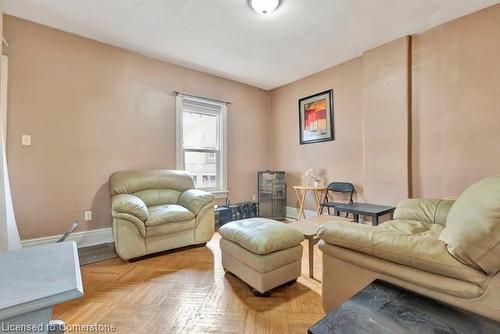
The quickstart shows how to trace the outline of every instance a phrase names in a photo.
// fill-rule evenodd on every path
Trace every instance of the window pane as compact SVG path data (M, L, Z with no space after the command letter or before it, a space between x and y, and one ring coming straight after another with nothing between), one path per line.
M193 112L184 112L183 114L183 141L184 147L193 148L217 149L218 129L217 123L219 118L215 115L211 115Z
M184 153L185 165L185 170L192 174L194 179L196 188L217 188L217 152L189 152L189 151Z

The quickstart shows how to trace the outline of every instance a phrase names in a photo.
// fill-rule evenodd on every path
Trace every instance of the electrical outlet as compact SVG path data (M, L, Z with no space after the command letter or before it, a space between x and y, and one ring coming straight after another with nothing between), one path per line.
M91 221L92 219L92 211L85 211L85 221Z
M252 197L252 201L254 201L254 203L257 199L257 198L256 194L253 194Z
M31 135L22 135L22 146L31 146Z

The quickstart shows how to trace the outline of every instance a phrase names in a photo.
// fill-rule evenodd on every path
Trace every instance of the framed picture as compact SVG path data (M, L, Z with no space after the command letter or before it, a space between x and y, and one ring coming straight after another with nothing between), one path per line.
M328 90L299 100L299 131L300 145L334 140L334 128L333 105L333 90Z

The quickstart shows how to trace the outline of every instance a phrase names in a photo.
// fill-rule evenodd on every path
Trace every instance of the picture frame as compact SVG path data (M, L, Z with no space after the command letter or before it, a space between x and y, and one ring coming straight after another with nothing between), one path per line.
M334 115L333 90L331 89L313 95L302 98L298 100L299 114L299 135L300 145L307 144L329 141L333 141L335 139L334 134Z

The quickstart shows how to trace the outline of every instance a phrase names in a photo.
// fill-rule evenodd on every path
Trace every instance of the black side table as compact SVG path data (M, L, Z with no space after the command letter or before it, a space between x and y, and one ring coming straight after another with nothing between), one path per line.
M390 214L390 218L392 221L394 212L397 207L363 203L357 203L347 204L339 203L334 205L334 211L336 216L340 215L340 212L352 213L354 216L356 221L359 222L359 215L370 216L372 219L372 225L377 226L379 223L379 217L384 216L382 215Z

